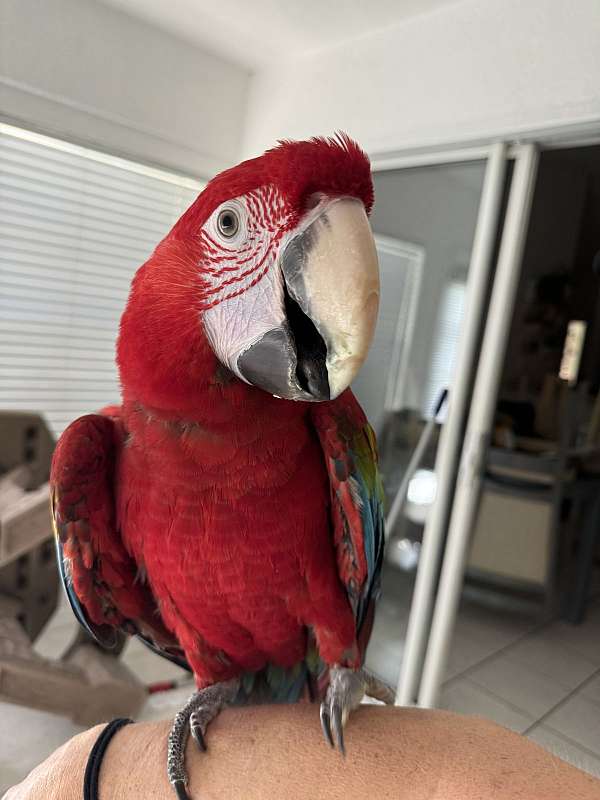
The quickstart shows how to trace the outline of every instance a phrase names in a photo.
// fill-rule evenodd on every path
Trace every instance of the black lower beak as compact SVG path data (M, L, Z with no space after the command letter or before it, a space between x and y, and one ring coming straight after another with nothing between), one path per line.
M327 349L325 342L312 321L288 292L286 287L284 291L286 323L269 331L242 353L237 362L238 370L245 380L277 396L289 399L312 401L329 400L331 396L326 363Z
M286 287L284 291L286 316L295 345L297 358L296 371L296 378L299 386L316 400L330 400L330 390L326 365L327 351L326 344L312 321L303 311L300 306L289 294Z
M269 331L247 349L239 358L237 364L238 370L246 381L276 396L292 399L303 399L302 392L299 387L293 387L290 383L290 375L291 365L295 356L293 342L287 327L277 327Z

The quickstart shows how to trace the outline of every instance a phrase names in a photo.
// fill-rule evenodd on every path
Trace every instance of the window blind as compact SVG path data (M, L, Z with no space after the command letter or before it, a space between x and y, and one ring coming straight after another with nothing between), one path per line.
M76 417L117 401L120 395L115 364L115 340L133 274L200 191L202 183L6 125L0 124L0 408L42 412L56 437Z
M430 419L433 413L434 408L442 390L446 388L451 388L463 316L466 293L466 282L455 280L447 284L442 295L441 304L433 339L433 349L422 409L425 418Z

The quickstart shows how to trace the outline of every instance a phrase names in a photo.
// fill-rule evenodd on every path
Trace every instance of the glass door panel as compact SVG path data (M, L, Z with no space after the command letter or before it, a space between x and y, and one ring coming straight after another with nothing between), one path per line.
M389 507L405 475L409 461L434 411L436 401L443 389L452 390L455 362L464 316L467 278L486 165L486 160L378 172L374 174L375 206L371 219L380 258L381 282L381 308L373 348L353 388L378 434L381 464ZM367 667L394 686L398 681L423 528L436 493L434 467L440 427L439 419L429 426L430 437L417 470L412 476L398 522L389 532L383 579L383 591L367 658Z

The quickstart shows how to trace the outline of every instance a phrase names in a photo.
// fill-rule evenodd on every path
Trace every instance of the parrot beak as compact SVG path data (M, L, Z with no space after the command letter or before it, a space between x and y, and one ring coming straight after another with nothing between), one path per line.
M377 255L373 236L363 203L355 198L320 198L283 247L279 259L284 281L284 300L285 318L281 324L267 332L241 355L237 363L238 372L245 380L278 396L291 399L319 401L335 399L350 385L367 355L376 325L379 299L379 276Z

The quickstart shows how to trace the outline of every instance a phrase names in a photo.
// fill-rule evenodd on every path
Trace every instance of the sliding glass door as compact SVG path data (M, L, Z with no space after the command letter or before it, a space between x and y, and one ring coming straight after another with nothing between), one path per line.
M438 704L442 682L445 676L475 518L478 508L486 455L490 440L504 357L521 270L521 265L537 169L538 153L534 144L520 146L516 151L514 168L502 230L493 284L482 339L447 530L447 540L418 696L419 705L432 708ZM499 202L502 191L502 163L506 154L497 147L488 165L487 191L482 202L473 259L475 268L490 268L493 245L497 235ZM495 206L493 212L485 208L486 201ZM478 245L488 253L478 254ZM482 241L489 236L487 245Z
M382 308L374 348L354 388L377 430L388 503L388 535L382 597L367 660L368 667L385 680L398 686L397 701L404 704L436 705L449 662L453 659L452 639L493 415L500 373L517 286L537 161L536 148L532 145L510 148L501 143L489 147L487 158L382 171L375 174L376 204L372 219L380 253L382 280Z
M396 505L387 531L388 539L382 596L367 661L369 668L396 686L407 663L407 635L411 610L418 621L419 640L411 646L419 652L417 675L427 635L435 585L430 573L433 562L439 563L441 546L439 533L424 570L423 553L427 554L427 528L436 507L446 493L446 510L453 486L448 474L442 476L447 485L440 485L439 467L441 431L453 419L463 423L467 398L464 386L469 386L474 354L463 355L462 376L458 376L457 365L468 312L480 323L489 272L478 267L484 278L473 279L473 250L487 167L486 158L455 163L377 171L374 176L376 201L372 221L380 257L382 289L381 311L374 346L354 388L379 436L381 463L389 509ZM446 462L456 464L459 443L457 435L446 449ZM436 416L439 398L446 389L451 399ZM419 601L415 607L415 582L421 585ZM457 375L463 387L456 403Z

